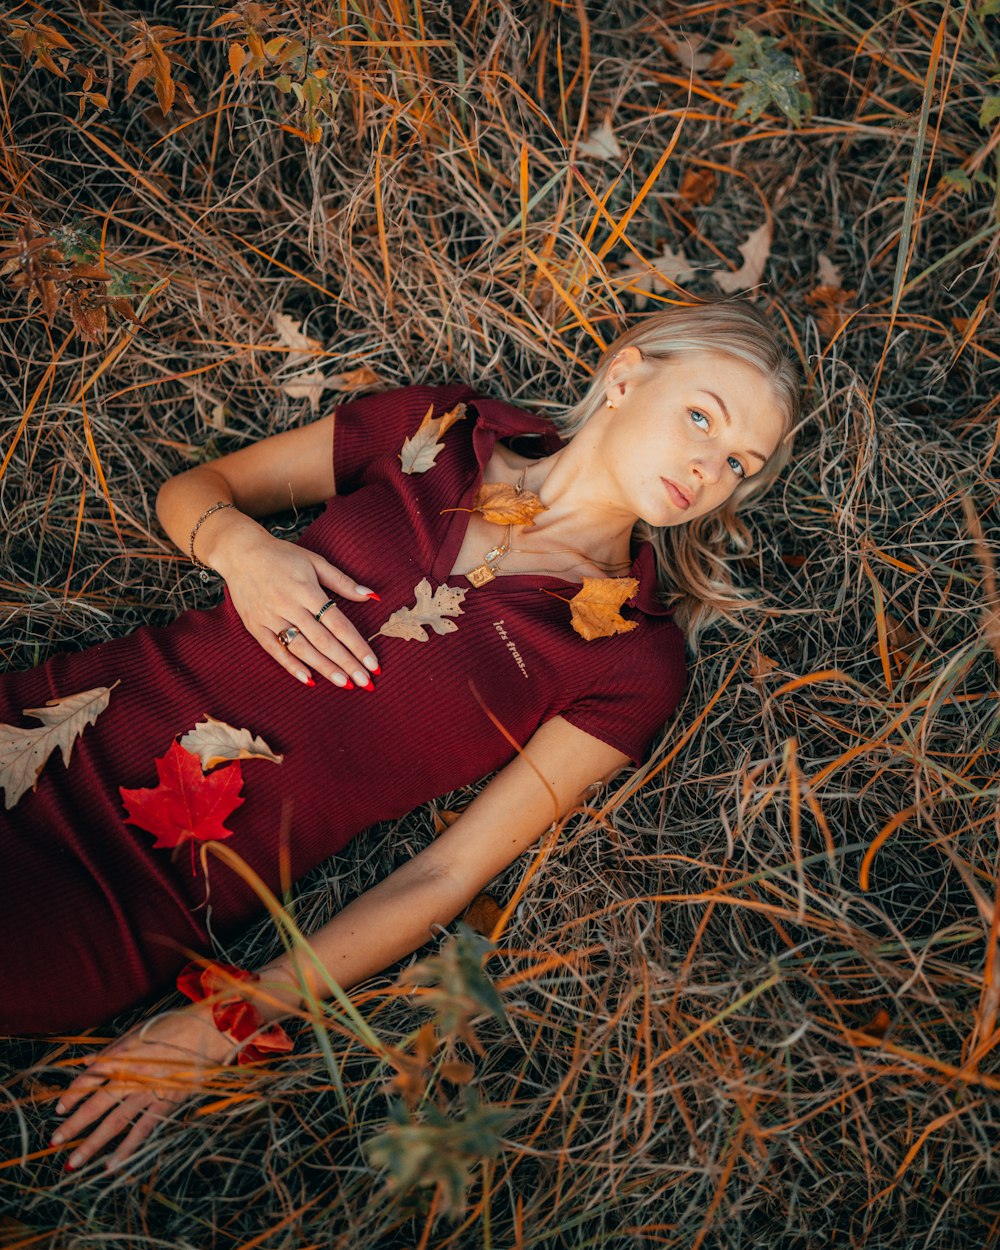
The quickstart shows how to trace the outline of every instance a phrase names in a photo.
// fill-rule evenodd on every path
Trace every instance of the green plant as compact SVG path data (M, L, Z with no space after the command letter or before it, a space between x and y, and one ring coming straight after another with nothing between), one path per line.
M769 36L761 36L747 26L740 30L731 49L733 63L723 80L723 87L742 82L742 91L734 114L735 118L747 117L752 121L757 120L772 104L782 111L796 127L801 126L804 117L808 117L812 109L811 94L797 85L803 81L803 74L790 56L778 48L778 40Z

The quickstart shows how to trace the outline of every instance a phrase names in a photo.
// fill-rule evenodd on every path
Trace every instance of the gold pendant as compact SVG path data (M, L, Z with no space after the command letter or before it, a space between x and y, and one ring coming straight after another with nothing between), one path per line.
M473 586L477 588L482 586L497 578L494 572L487 564L483 564L468 572L466 576Z

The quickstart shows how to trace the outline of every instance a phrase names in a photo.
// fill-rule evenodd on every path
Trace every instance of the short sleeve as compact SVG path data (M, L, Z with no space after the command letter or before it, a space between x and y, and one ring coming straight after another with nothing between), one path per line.
M334 410L333 453L335 492L343 495L360 485L366 468L373 462L385 456L398 456L405 438L413 434L431 405L438 416L457 403L473 399L477 393L465 383L442 386L411 386L372 394L338 405Z
M619 660L606 674L595 673L592 689L583 693L559 713L569 723L628 755L638 765L645 760L656 737L679 704L687 682L683 634L671 620L665 620L657 626L639 655L629 658L622 647ZM631 636L621 635L623 642Z

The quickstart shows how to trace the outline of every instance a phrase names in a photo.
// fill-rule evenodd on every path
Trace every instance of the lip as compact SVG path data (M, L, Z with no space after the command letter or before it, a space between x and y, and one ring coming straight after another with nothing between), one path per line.
M676 505L686 510L691 506L691 501L687 495L672 481L665 478L660 478L666 487L668 493Z

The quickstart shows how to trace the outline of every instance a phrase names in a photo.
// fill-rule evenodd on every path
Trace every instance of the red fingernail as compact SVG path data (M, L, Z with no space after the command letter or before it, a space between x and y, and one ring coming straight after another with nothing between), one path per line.
M368 599L372 599L378 602L381 602L381 598L375 591L371 591L367 597Z
M302 683L303 684L308 687L315 687L316 683L315 680L310 677L308 680Z
M348 679L345 686L341 688L347 690L352 690L356 688L353 682Z
M374 675L381 675L381 668L379 664L372 670L371 670Z
M359 687L359 688L370 692L374 692L375 688L370 678L369 679L366 685Z
M66 1163L63 1168L63 1172L71 1172L76 1170L70 1163Z

